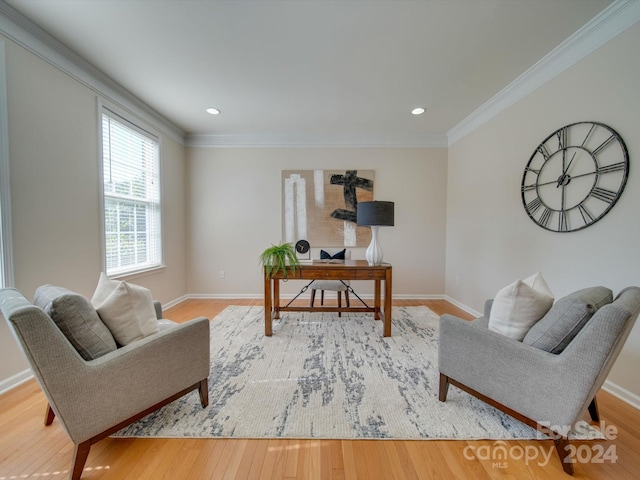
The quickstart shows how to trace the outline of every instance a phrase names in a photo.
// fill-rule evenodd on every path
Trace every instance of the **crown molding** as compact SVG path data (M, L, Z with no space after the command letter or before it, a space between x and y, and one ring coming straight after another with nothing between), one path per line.
M186 146L191 147L378 147L405 148L418 147L448 147L447 134L377 134L355 135L252 135L222 135L192 134L186 136Z
M0 1L0 33L71 77L93 91L148 123L152 124L164 134L184 145L185 132L168 119L147 105L121 85L49 34L33 22L5 2Z
M453 144L555 77L633 25L640 21L640 2L636 0L616 0L590 21L545 56L516 79L447 132L448 146Z
M70 76L93 91L157 127L163 133L184 145L193 147L448 147L479 127L524 97L555 77L640 20L640 3L636 0L615 0L612 4L512 82L455 126L445 134L327 135L188 135L168 119L150 107L104 73L95 67L6 3L0 0L0 33Z

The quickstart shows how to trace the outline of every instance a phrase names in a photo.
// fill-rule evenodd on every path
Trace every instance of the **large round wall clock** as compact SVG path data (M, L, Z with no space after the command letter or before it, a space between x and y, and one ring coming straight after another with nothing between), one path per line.
M551 134L539 144L531 156L524 170L521 186L521 194L524 207L531 220L544 229L556 232L567 232L580 230L594 224L608 213L619 199L625 187L629 171L629 160L626 145L618 133L609 126L595 122L578 122L561 128Z

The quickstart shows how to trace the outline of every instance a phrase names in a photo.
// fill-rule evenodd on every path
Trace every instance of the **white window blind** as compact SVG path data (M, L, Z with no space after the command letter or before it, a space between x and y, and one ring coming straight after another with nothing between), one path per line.
M9 286L8 263L6 260L7 252L7 229L7 216L6 214L8 205L7 202L8 196L6 191L9 185L8 180L8 162L4 150L0 152L0 289ZM5 130L5 119L3 113L0 119L0 129ZM0 132L0 137L3 141L6 138L3 132Z
M4 43L0 38L0 288L13 286L13 270L11 236L10 188L9 173L8 122L5 50Z
M103 175L105 255L106 271L107 275L116 275L151 268L162 264L159 152L159 143L157 138L107 110L103 108L102 123L102 153Z
M0 192L0 288L4 288L8 286L6 271L5 258L6 253L5 250L5 234L3 229L4 227L4 220L2 212L3 207L2 204L2 192ZM0 182L0 190L3 186L3 182Z

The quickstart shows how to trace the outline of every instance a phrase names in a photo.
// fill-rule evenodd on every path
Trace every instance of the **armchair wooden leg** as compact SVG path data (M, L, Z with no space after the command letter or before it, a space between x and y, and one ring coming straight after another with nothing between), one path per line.
M323 307L324 303L324 290L321 290L321 304Z
M574 475L574 470L569 450L569 442L568 438L564 437L554 438L554 443L562 464L564 472L570 475Z
M588 409L591 419L595 422L600 422L599 408L598 407L596 398L595 395L592 401L589 405Z
M313 307L314 305L315 297L316 293L316 289L312 289L311 292L310 307Z
M340 291L337 291L337 296L338 308L341 308L342 304L342 296ZM342 313L340 310L338 313L339 318L340 316L341 318Z
M47 404L47 408L46 410L44 423L46 426L51 425L54 420L55 416L55 412L51 408L50 404Z
M202 407L204 408L208 406L209 401L208 396L208 379L204 379L200 382L199 387L199 393Z
M349 291L347 290L345 290L345 299L347 308L351 307L350 306Z
M91 445L91 440L86 441L75 445L71 477L70 476L71 480L79 480L82 474L90 449Z
M573 476L574 470L571 454L569 439L560 435L556 432L551 430L546 426L539 423L480 393L452 378L440 373L439 396L439 401L445 401L447 394L449 384L453 385L520 421L552 437L557 452L565 473Z
M439 389L439 401L443 402L446 401L447 393L448 393L449 381L449 377L441 373L440 372Z

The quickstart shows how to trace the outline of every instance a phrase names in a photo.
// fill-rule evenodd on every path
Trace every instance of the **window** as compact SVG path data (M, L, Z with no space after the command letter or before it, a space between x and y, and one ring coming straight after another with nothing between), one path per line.
M0 288L12 286L11 249L11 242L9 225L8 190L8 175L5 173L9 171L6 163L0 166L2 172L0 180ZM4 163L4 159L0 159L0 163Z
M6 68L4 42L0 39L0 288L13 286L13 272L11 240L10 201L8 130L7 94L6 85Z
M13 283L12 278L11 245L10 227L9 192L8 159L4 151L0 160L0 288L11 287Z
M102 107L102 168L103 172L105 267L107 275L119 275L152 268L162 265L160 186L159 157L159 143L158 138L111 111Z

